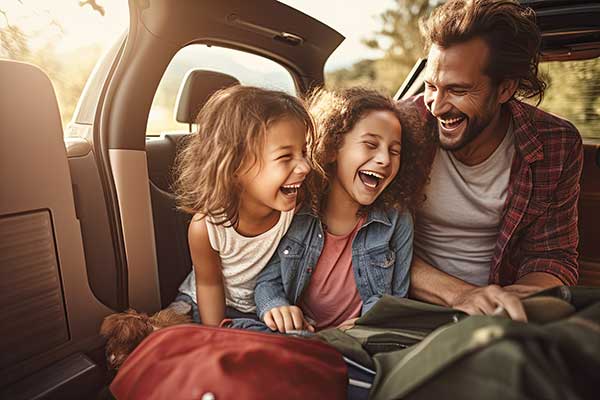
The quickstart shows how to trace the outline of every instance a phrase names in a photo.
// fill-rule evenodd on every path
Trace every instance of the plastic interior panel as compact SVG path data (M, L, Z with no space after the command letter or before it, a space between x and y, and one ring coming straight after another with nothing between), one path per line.
M0 290L3 294L0 298L0 338L0 369L25 359L37 353L41 353L68 341L69 337L59 272L59 268L51 219L48 209L35 212L11 216L3 216L0 220L0 242L3 250L0 254Z

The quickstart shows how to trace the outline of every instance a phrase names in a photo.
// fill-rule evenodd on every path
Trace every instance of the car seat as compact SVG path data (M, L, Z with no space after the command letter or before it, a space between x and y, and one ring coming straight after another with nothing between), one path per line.
M89 287L79 221L76 213L71 180L58 105L52 84L44 72L30 64L0 59L0 178L2 193L0 200L0 346L0 398L44 398L48 395L64 398L84 398L91 389L101 386L104 378L104 371L86 355L102 348L103 341L97 333L102 319L112 311L97 300Z
M149 140L146 144L150 190L151 197L160 287L161 303L164 308L173 300L176 295L180 284L190 271L192 266L187 238L187 230L191 216L176 209L175 197L171 186L174 180L173 173L174 162L179 149L189 133L174 133L164 134L158 139ZM229 75L213 71L196 69L189 71L183 81L178 93L178 97L175 109L176 121L188 124L190 133L195 122L197 114L211 96L217 91L240 83L237 79Z

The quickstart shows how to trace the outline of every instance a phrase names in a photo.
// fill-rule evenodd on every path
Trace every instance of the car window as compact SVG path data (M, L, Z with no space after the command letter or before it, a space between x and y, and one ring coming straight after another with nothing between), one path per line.
M188 125L177 122L175 118L175 106L179 88L187 72L193 69L205 69L228 74L238 79L242 84L280 90L295 95L296 91L294 81L290 73L281 65L271 60L256 55L222 47L194 44L185 47L176 54L166 70L157 89L148 118L147 129L147 136L157 136L164 132L188 130Z
M600 140L600 58L586 60L545 62L540 65L540 70L547 80L548 86L541 104L540 108L569 120L576 126L584 139L593 139Z
M100 91L107 78L110 69L115 59L120 48L122 47L126 37L126 32L124 32L105 53L95 67L85 85L73 115L73 122L77 124L92 125L93 123L97 105L100 95ZM69 131L65 130L65 136L69 136Z

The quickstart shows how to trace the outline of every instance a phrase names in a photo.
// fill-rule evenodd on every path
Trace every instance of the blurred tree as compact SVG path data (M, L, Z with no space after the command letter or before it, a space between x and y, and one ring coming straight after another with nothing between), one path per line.
M8 14L4 9L0 9L0 57L31 63L38 66L47 73L54 86L60 107L63 127L70 121L80 95L87 79L93 67L101 52L101 46L97 44L91 45L64 53L58 54L54 45L56 41L48 39L44 46L40 46L32 51L29 44L31 39L37 39L43 32L32 33L26 32L20 27L12 23ZM88 4L97 12L104 16L104 9L93 1L81 1L78 6L82 7ZM55 27L58 31L59 38L64 34L62 26L57 20L50 18L48 24ZM24 1L14 0L21 5L25 5ZM72 5L76 6L78 2L74 1Z
M21 29L14 25L11 25L6 11L0 8L0 13L4 20L4 26L0 26L0 57L15 59L19 59L20 57L29 56L30 50L27 42L27 38L25 34Z
M104 7L100 5L94 0L87 0L83 1L80 1L79 4L80 7L84 7L86 5L90 5L93 10L97 12L102 16L106 15L105 14L105 10Z
M382 58L375 60L362 60L347 68L340 69L327 74L327 86L332 87L346 87L358 85L366 85L393 95L400 86L416 61L425 54L424 50L423 39L419 30L419 21L428 15L434 7L443 2L442 0L395 0L395 7L385 11L379 16L382 26L380 30L374 33L374 38L364 39L364 44L373 49L380 50L383 54Z
M542 64L542 71L548 83L548 87L545 93L544 99L540 106L543 109L551 112L569 120L577 127L583 137L600 139L600 58L595 59L561 62L550 62Z

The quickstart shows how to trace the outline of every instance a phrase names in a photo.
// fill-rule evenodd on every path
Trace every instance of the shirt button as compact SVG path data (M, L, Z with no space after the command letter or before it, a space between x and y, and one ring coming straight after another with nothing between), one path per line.
M283 254L288 255L289 254L289 250L287 249L286 248L283 252Z
M319 233L318 236L320 238L322 238L322 234Z
M201 400L215 400L216 398L214 394L210 392L205 392L201 398Z

